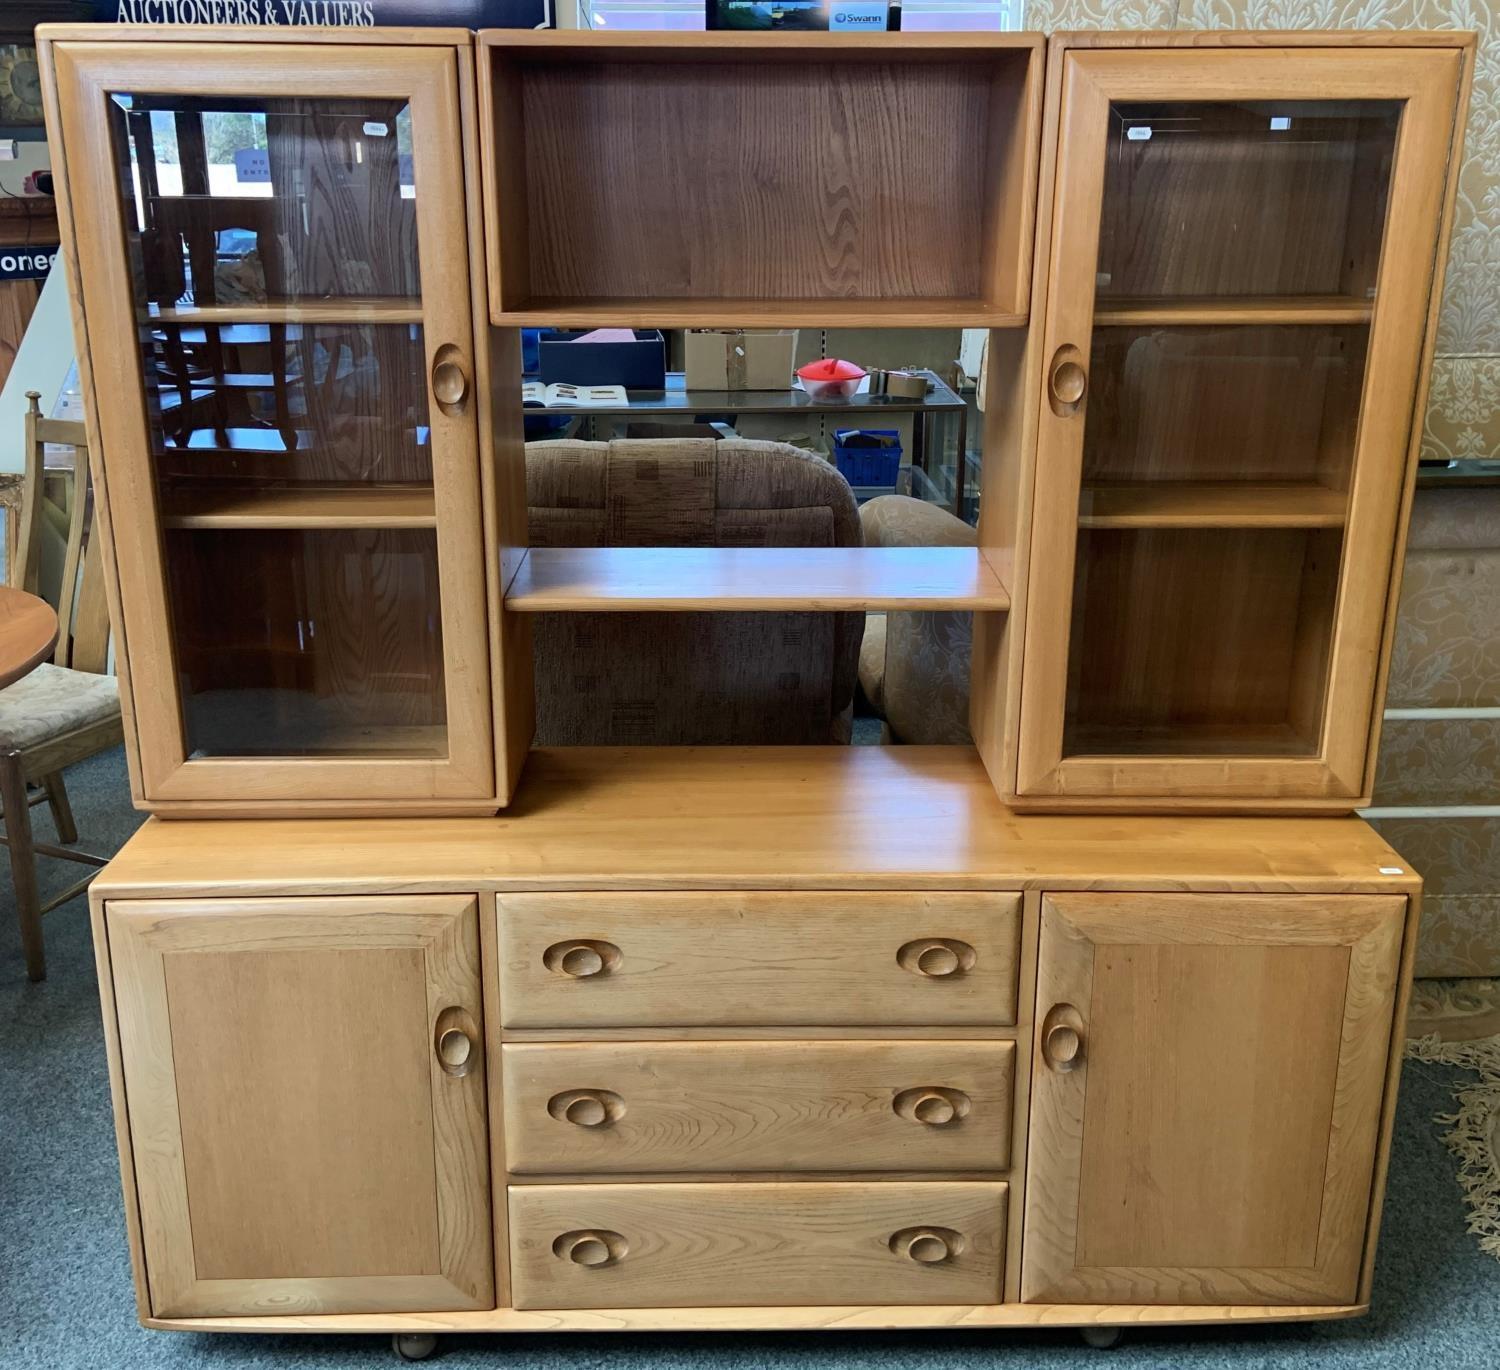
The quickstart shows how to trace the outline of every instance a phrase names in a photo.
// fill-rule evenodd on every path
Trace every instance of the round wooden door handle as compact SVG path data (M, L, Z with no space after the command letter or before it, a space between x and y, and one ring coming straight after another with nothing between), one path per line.
M1058 1024L1051 1028L1046 1035L1045 1048L1049 1059L1054 1065L1067 1066L1075 1062L1082 1048L1082 1040L1077 1030L1066 1024Z
M577 939L549 945L543 953L543 963L550 971L576 979L585 979L607 975L619 963L621 953L618 947L609 942L593 939Z
M1085 1055L1085 1035L1083 1017L1072 1004L1057 1004L1048 1010L1041 1023L1041 1054L1049 1069L1062 1073L1071 1071L1082 1065Z
M964 1243L960 1234L952 1229L933 1226L918 1226L899 1230L889 1238L889 1247L893 1252L919 1264L931 1266L949 1262L962 1251Z
M1086 391L1087 377L1081 365L1070 360L1061 362L1052 373L1052 393L1061 403L1075 405L1082 399Z
M587 1229L567 1232L558 1236L553 1243L554 1255L584 1268L599 1268L618 1263L628 1251L628 1244L622 1235L614 1231L601 1229Z
M1071 345L1065 345L1057 349L1049 368L1047 385L1049 402L1055 414L1061 417L1069 417L1078 411L1086 395L1088 378L1079 349Z
M978 958L971 944L955 939L941 938L926 938L905 943L897 952L897 963L912 973L930 979L945 978L962 974L972 968Z
M440 1033L437 1042L437 1051L440 1059L445 1066L455 1070L463 1068L469 1061L474 1046L465 1031L456 1027L450 1027Z
M455 1005L444 1008L437 1016L433 1029L432 1043L439 1067L447 1076L460 1079L470 1074L480 1063L482 1054L479 1044L479 1029L473 1017L463 1006Z
M469 394L469 377L457 348L449 344L439 349L432 371L431 380L432 392L439 406L447 410L460 410Z

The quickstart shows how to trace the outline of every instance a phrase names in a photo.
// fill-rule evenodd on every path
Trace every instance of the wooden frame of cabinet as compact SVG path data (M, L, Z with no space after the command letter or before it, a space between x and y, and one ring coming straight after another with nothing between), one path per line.
M985 432L994 502L981 511L980 540L1012 592L1008 619L977 627L971 722L977 743L1006 801L1022 809L1166 811L1347 811L1369 801L1404 534L1439 304L1434 270L1447 244L1474 51L1472 35L1427 33L1168 34L1056 34L1050 41L1032 324L1028 337L1003 338L1002 407ZM1103 120L1112 100L1158 102L1291 99L1311 91L1318 97L1400 101L1402 111L1387 229L1377 305L1317 298L1101 300L1096 320L1093 277L1072 268L1098 251ZM1310 547L1343 538L1333 557L1339 574L1311 634L1329 643L1326 673L1315 653L1289 667L1292 707L1307 721L1296 748L1278 755L1279 740L1218 741L1199 755L1188 740L1153 753L1149 742L1116 749L1064 742L1064 716L1081 687L1069 677L1070 659L1091 650L1073 620L1075 545L1090 529L1111 531L1117 545L1176 537L1183 568L1192 566L1190 530L1217 530L1215 556L1243 543L1242 566L1225 561L1222 576L1239 585L1273 552L1267 534ZM1087 397L1055 411L1047 395L1050 372L1104 330L1262 326L1338 328L1358 319L1371 333L1357 440L1348 457L1347 491L1222 485L1101 488L1088 509L1079 500ZM1241 614L1244 593L1218 609L1227 631L1247 633L1235 670L1253 671L1256 648L1273 659L1282 652L1270 639L1288 632L1279 609ZM1175 669L1171 643L1133 665L1131 674ZM1154 594L1134 593L1137 618L1172 585L1156 581ZM1150 624L1126 620L1139 646ZM1217 573L1199 563L1198 590Z
M531 763L540 807L496 844L496 820L147 823L95 889L93 902L141 1317L150 1326L211 1330L467 1331L850 1326L1007 1326L1314 1318L1355 1315L1368 1303L1421 885L1359 820L1018 817L1003 819L977 757L913 747L899 760L870 749L776 757L730 748L711 756L544 750ZM450 920L476 900L483 1006L473 1014L486 1057L497 1306L464 1311L339 1308L337 1293L309 1291L299 1312L228 1314L221 1286L217 1312L165 1313L156 1290L151 1187L172 1170L173 1131L136 1116L138 1033L137 928L242 954L293 926L321 949L385 941L425 903L441 900ZM1185 1296L1183 1284L1122 1287L1110 1272L1078 1271L1065 1286L1047 1275L1056 1245L1037 1226L1068 1187L1066 1147L1055 1155L1056 1093L1084 1088L1089 1074L1144 1067L1130 1037L1103 1016L1083 1026L1085 1066L1059 1075L1048 1065L1054 1005L1083 993L1054 957L1058 911L1099 944L1123 935L1135 954L1221 958L1230 980L1278 955L1269 995L1166 1000L1156 1042L1191 1073L1194 1049L1181 1033L1212 1018L1234 1051L1273 1042L1308 1055L1306 1106L1278 1145L1317 1184L1281 1196L1280 1219L1318 1226L1333 1262L1325 1277L1290 1270ZM959 1297L832 1306L517 1307L509 1291L516 1222L534 1232L533 1207L513 1218L507 1189L577 1213L600 1182L623 1202L650 1186L696 1185L749 1202L813 1182L837 1201L845 1186L870 1185L893 1205L954 1181L1006 1188L1003 1288L992 1302ZM860 1005L854 1022L827 1025L814 989L817 969L903 940L959 930L942 908L1014 907L1010 922L1017 996L1014 1010L987 995L944 1026L902 1020L901 1007L954 989L907 974L883 995L855 1000L855 976L834 998ZM507 1026L502 1007L535 983L555 983L535 950L572 934L613 938L626 964L678 971L678 992L635 999L603 1027L574 1012L545 1026ZM1007 1100L972 1074L955 1079L1003 1149L986 1169L945 1169L915 1123L883 1119L886 1092L928 1085L946 1047L958 1061L1002 1061L1014 1049L1009 1130L995 1128ZM685 1137L700 1109L717 1120L689 1152L619 1170L607 1157L572 1169L559 1155L538 1170L521 1128L565 1126L591 1149L590 1112L570 1128L545 1116L613 1097L648 1133ZM714 1024L730 992L761 958L809 975L780 1002L780 1022ZM857 1137L898 1139L914 1128L911 1157L894 1168L839 1167ZM793 1051L809 1091L757 1096L752 1051L769 1060ZM756 907L810 907L820 899L837 911L798 942ZM813 834L767 783L788 768L827 822ZM507 1095L505 1080L516 1053L563 1052L521 1094ZM1186 1200L1215 1166L1215 1153L1176 1136ZM909 822L876 837L870 821L897 780L905 782ZM778 1126L789 1139L819 1116L820 1153L774 1159ZM749 1166L726 1168L702 1147L771 1147ZM583 785L593 795L591 824L552 801ZM656 1051L673 1074L632 1074L636 1053ZM829 1091L848 1090L824 1112L815 1077L826 1056ZM413 1045L393 1021L387 1057L402 1062ZM1170 1190L1161 1152L1136 1157ZM297 1021L296 974L282 1013ZM763 1141L742 1129L754 1117L767 1120ZM716 1071L706 1052L746 1062ZM698 818L690 834L676 828L684 807ZM1329 1146L1327 1179L1314 1150Z

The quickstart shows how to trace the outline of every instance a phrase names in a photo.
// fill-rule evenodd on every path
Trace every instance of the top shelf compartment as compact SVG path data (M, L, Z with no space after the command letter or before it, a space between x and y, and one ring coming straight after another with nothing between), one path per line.
M816 35L817 42L749 34L571 34L495 30L480 35L483 168L491 317L499 325L627 322L644 326L787 323L859 326L1013 326L1026 322L1040 109L1041 39L1022 35Z

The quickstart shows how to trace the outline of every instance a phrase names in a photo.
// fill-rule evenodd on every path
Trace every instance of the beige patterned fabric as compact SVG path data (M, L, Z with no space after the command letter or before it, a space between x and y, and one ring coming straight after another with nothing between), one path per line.
M1500 705L1500 488L1419 490L1414 504L1387 701L1389 707L1468 707Z
M713 614L545 614L534 622L538 745L689 745L847 742L863 614L717 613ZM551 441L527 444L527 474L530 538L536 546L858 546L861 531L853 494L836 470L817 456L780 443L695 438L601 442Z
M1387 703L1390 708L1492 708L1500 706L1500 488L1418 490L1414 506ZM1430 814L1376 819L1383 836L1423 875L1427 885L1417 971L1426 976L1476 976L1500 974L1500 818ZM1384 723L1375 790L1376 807L1445 807L1500 804L1500 720L1489 718L1396 718Z
M87 726L118 716L120 709L117 680L113 676L93 675L44 662L24 677L0 691L0 751L25 751Z
M868 700L886 721L894 741L916 744L964 744L972 741L968 724L972 615L966 612L889 612L878 625L867 625L860 663L860 683ZM972 546L978 541L975 530L938 506L906 496L888 495L869 500L859 511L867 547Z

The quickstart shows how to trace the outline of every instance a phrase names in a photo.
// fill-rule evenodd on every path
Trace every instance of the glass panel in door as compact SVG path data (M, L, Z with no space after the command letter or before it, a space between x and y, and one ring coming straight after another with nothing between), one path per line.
M1063 737L1063 755L1315 756L1320 749L1367 355L1401 104L1396 101L1116 102L1109 102L1094 292ZM1068 395L1066 359L1053 372L1053 408Z
M344 99L115 93L110 108L145 398L148 456L163 535L164 578L187 757L445 757L448 747L434 471L418 247L411 106L405 98Z

